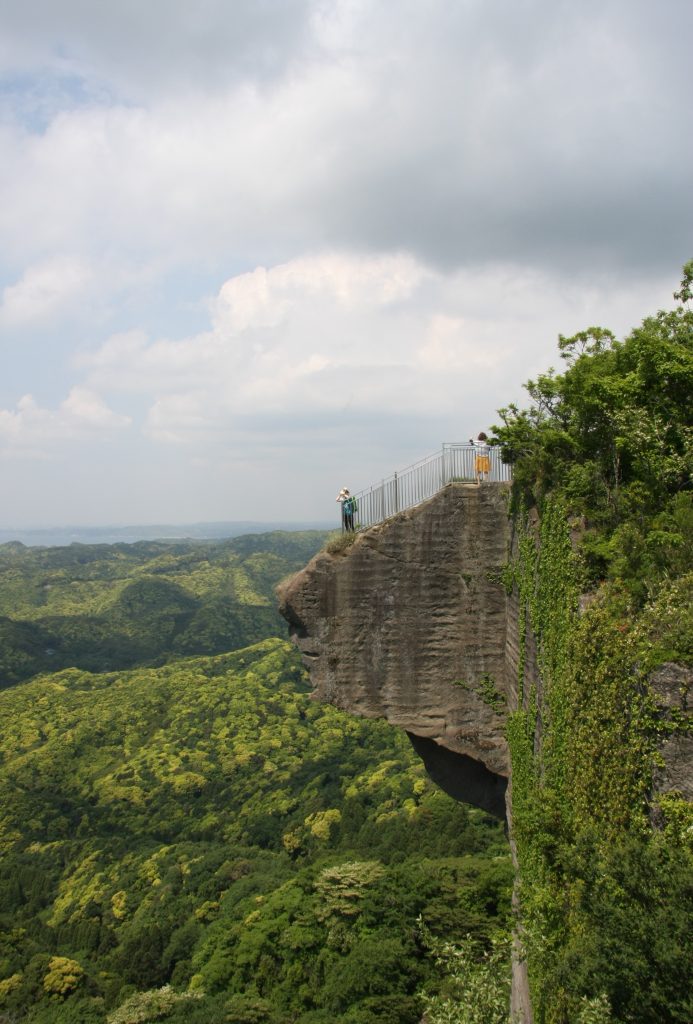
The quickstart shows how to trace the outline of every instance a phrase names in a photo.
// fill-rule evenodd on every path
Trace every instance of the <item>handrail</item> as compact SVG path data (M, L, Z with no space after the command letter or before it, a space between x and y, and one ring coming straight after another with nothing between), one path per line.
M413 507L432 497L450 482L475 480L475 446L471 444L443 443L441 450L420 460L402 471L355 494L358 506L354 518L356 527L361 529L375 525L406 509ZM490 446L490 471L488 477L489 482L504 482L512 479L511 467L501 461L499 448Z

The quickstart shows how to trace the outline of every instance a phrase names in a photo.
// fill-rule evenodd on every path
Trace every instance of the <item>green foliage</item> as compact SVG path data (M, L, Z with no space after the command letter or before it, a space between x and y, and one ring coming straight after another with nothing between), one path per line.
M511 715L509 735L513 767L513 817L521 868L525 935L538 1021L559 1024L572 1020L602 994L607 995L615 1021L685 1021L690 1011L690 969L684 936L693 918L693 862L683 812L672 798L661 800L662 815L670 814L664 837L650 831L647 800L657 759L656 745L662 732L678 727L660 716L646 686L645 670L657 661L653 632L670 637L672 630L664 613L664 594L633 623L623 619L624 602L612 588L604 587L580 616L576 611L580 567L567 545L568 527L559 503L546 500L539 544L528 561L535 587L526 588L528 615L538 641L543 698L540 734L536 703L530 696L524 709ZM517 566L517 579L528 573Z
M189 1004L191 1000L198 1000L202 998L202 993L176 993L167 985L157 990L136 993L128 999L116 1010L108 1015L106 1024L147 1024L170 1017L173 1010L183 1004Z
M681 492L690 488L693 445L690 396L693 389L693 310L681 306L648 318L622 343L601 328L592 328L570 339L560 338L559 346L569 365L561 376L551 371L526 384L533 404L526 411L511 405L500 411L502 423L493 429L505 460L514 464L515 501L542 506L547 493L562 493L570 516L585 517L592 528L609 530L610 542L594 565L595 573L608 569L642 583L651 562L657 568L656 580L681 556L680 546L687 543L690 556L690 496L682 499ZM679 296L686 293L685 277Z
M650 672L665 661L691 661L692 607L693 500L690 489L691 441L690 397L693 380L693 312L682 307L645 320L622 344L596 327L559 343L569 368L561 376L551 372L527 384L534 405L528 410L506 409L496 437L513 463L519 534L517 556L505 572L506 587L515 592L520 607L520 707L510 715L508 730L513 776L513 825L520 863L522 922L537 1024L601 1021L682 1024L692 1018L690 931L693 914L693 859L689 805L675 793L660 795L652 808L652 786L662 740L691 729L682 711L659 707L647 684ZM540 692L524 683L528 629L536 640ZM678 297L688 302L691 263Z
M434 970L415 943L414 922L421 913L433 932L455 935L470 931L483 938L508 926L511 871L500 826L481 813L452 801L431 784L405 738L381 722L361 721L310 701L297 653L286 641L269 639L240 651L118 672L92 673L73 668L35 679L0 693L5 728L0 743L0 980L0 1011L55 1022L155 1019L187 1023L249 1018L282 1024L325 1010L330 1021L418 1020L416 989ZM186 990L197 998L180 1003Z
M379 880L385 873L383 866L378 862L369 861L343 864L338 866L324 869L314 883L322 904L319 916L325 920L333 920L358 916L361 911L361 903L368 887Z
M270 1024L278 1019L272 1005L268 1000L253 996L237 995L226 1001L224 1018L225 1024Z
M278 532L212 543L144 542L132 545L74 545L64 548L28 548L14 544L0 545L0 687L20 682L36 674L73 666L97 672L129 668L143 663L158 664L182 655L213 654L243 647L272 635L284 636L287 628L275 609L274 588L282 578L302 567L323 542L323 533L310 531L292 534Z
M598 996L591 999L583 997L580 1002L580 1007L577 1019L577 1024L609 1024L612 1020L608 997L602 993Z
M508 939L495 939L487 948L468 935L455 943L436 940L423 928L423 936L444 973L444 980L441 991L423 997L426 1024L507 1024L510 998L510 948Z
M43 987L48 994L63 997L71 993L78 987L84 976L84 971L79 963L66 957L56 956L51 958L48 964L48 972L43 979Z

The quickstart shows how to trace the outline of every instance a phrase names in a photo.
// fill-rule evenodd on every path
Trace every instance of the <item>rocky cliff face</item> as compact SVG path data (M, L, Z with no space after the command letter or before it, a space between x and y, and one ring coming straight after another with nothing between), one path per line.
M342 554L319 553L307 567L279 588L280 608L309 669L316 697L356 714L384 718L407 731L435 781L454 796L504 817L504 796L509 766L504 724L516 677L518 627L501 581L501 569L507 560L510 535L506 485L451 484L429 501L361 534Z
M523 705L534 730L526 747L540 764L546 724L543 681L537 667L538 648L529 623L529 609L521 615L518 587L508 596L502 582L502 569L511 558L517 564L522 550L507 511L508 492L504 485L451 484L430 501L356 537L352 545L334 555L324 552L280 588L280 608L309 669L316 697L359 715L383 717L406 730L432 778L451 795L504 818L510 759L505 737L507 713L518 710L520 679ZM665 663L652 674L649 683L661 728L660 761L652 783L654 792L693 798L693 739L680 725L689 713L693 673L688 665ZM515 935L511 1001L512 1018L527 1024L533 1020L523 943ZM536 519L530 526L538 547L542 526ZM584 595L580 606L584 614L594 596ZM511 828L511 851L517 869L518 858ZM541 570L537 568L536 586L542 583Z
M649 681L660 719L668 723L688 721L690 731L676 730L663 737L658 748L661 760L653 781L654 792L662 794L676 792L689 801L693 801L693 736L691 732L691 694L693 690L693 669L687 664L664 663L651 675Z

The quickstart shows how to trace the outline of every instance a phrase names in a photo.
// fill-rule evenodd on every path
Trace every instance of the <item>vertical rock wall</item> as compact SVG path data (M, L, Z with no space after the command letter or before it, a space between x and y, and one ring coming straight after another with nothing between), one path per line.
M319 553L306 568L279 588L280 606L309 669L316 697L363 717L379 717L468 760L467 773L474 776L473 791L465 798L459 778L456 795L503 815L503 793L509 767L505 731L506 710L512 689L512 660L508 662L508 603L500 576L507 559L510 533L506 485L450 484L433 499L357 536L353 544L340 554ZM420 744L424 761L436 760L438 774L450 775L433 749ZM493 792L484 800L484 778Z
M507 485L450 484L433 499L357 536L353 544L338 554L319 553L305 569L279 587L280 608L309 670L315 696L358 715L383 718L406 730L433 780L454 797L505 818L509 759L505 735L507 712L516 709L519 660L524 646L524 674L528 685L536 676L531 637L521 645L518 596L507 597L501 576L513 545ZM516 937L513 959L511 1010L517 1022L532 1024L526 966Z

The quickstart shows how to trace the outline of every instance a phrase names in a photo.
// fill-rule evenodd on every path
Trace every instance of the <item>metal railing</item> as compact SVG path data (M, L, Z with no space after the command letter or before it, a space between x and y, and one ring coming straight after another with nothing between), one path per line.
M377 524L432 497L450 482L475 480L475 459L477 451L472 444L444 443L440 451L423 459L404 470L366 489L356 493L358 507L354 517L355 527L362 529ZM492 482L504 482L512 480L511 467L501 461L499 448L490 447L490 472L487 479Z

